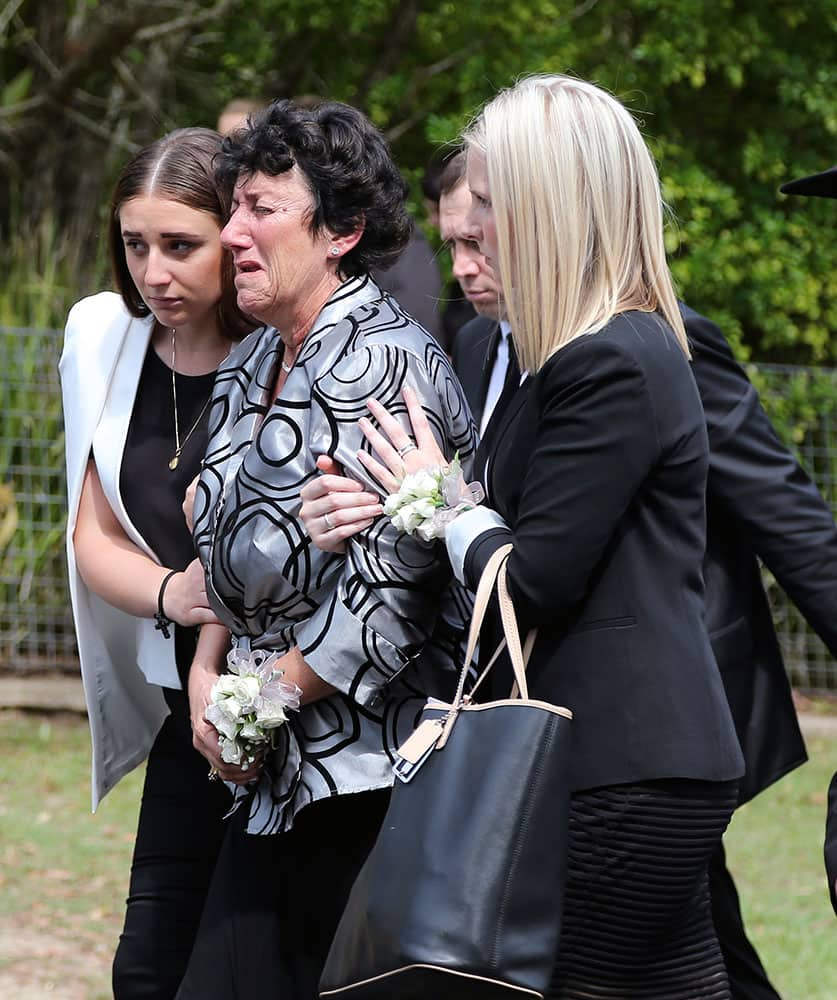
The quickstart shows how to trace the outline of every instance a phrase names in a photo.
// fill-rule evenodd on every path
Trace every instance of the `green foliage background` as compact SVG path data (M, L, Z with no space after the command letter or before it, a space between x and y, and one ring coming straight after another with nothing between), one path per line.
M0 7L0 163L11 197L0 208L0 323L29 322L32 302L19 292L11 315L4 284L13 279L10 259L42 246L44 225L67 267L49 290L57 324L69 300L99 287L106 279L100 239L103 208L114 172L131 151L177 124L214 124L219 109L230 97L317 94L356 103L387 133L404 171L415 181L437 144L452 140L484 100L522 74L534 71L566 71L597 82L619 95L638 115L658 157L666 195L674 214L668 242L681 291L690 304L719 320L743 357L780 362L815 363L834 361L837 299L830 284L835 268L834 203L778 195L781 181L825 168L834 162L837 128L835 37L837 0L676 0L525 0L355 0L350 4L296 0L15 0Z

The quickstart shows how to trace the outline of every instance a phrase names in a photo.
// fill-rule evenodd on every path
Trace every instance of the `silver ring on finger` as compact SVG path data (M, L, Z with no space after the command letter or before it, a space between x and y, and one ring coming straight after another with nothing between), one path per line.
M417 445L412 441L410 441L406 444L398 449L398 453L399 457L403 459L405 455L412 451L417 450Z
M323 516L323 520L326 527L328 531L334 530L335 526L332 522L329 516L329 512L325 512Z

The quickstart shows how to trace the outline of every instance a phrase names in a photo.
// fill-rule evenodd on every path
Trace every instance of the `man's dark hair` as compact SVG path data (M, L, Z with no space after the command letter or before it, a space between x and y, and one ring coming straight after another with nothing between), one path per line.
M440 197L449 194L465 180L467 161L466 153L463 149L459 149L447 160L439 178Z

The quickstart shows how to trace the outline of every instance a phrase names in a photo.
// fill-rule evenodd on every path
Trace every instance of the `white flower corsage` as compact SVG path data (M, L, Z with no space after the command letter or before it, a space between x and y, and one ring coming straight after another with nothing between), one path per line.
M457 455L448 466L438 466L419 470L404 477L397 492L389 495L384 502L384 511L396 528L408 534L416 534L425 541L444 538L446 527L459 513L475 508L484 498L484 491L479 483L465 484L460 463Z
M283 671L274 667L280 655L274 651L233 649L227 655L228 673L220 676L210 691L210 703L205 710L205 717L218 731L222 759L227 763L240 764L242 771L252 764L259 752L275 746L275 730L287 721L286 709L298 709L302 690L295 684L281 680Z

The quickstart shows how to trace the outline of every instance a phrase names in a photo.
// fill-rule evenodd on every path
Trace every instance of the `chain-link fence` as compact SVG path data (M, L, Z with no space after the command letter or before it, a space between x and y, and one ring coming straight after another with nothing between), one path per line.
M62 335L54 331L0 329L0 369L2 376L0 443L0 670L77 669L76 653L67 589L63 539L66 509L62 429L57 371ZM810 369L787 366L751 366L749 371L775 421L827 498L837 507L837 369ZM795 684L806 688L837 690L837 665L768 573L764 572L788 669Z
M57 368L62 336L56 331L0 329L0 369L1 375L0 423L0 667L17 669L76 668L77 664L63 544L66 507L63 438Z

